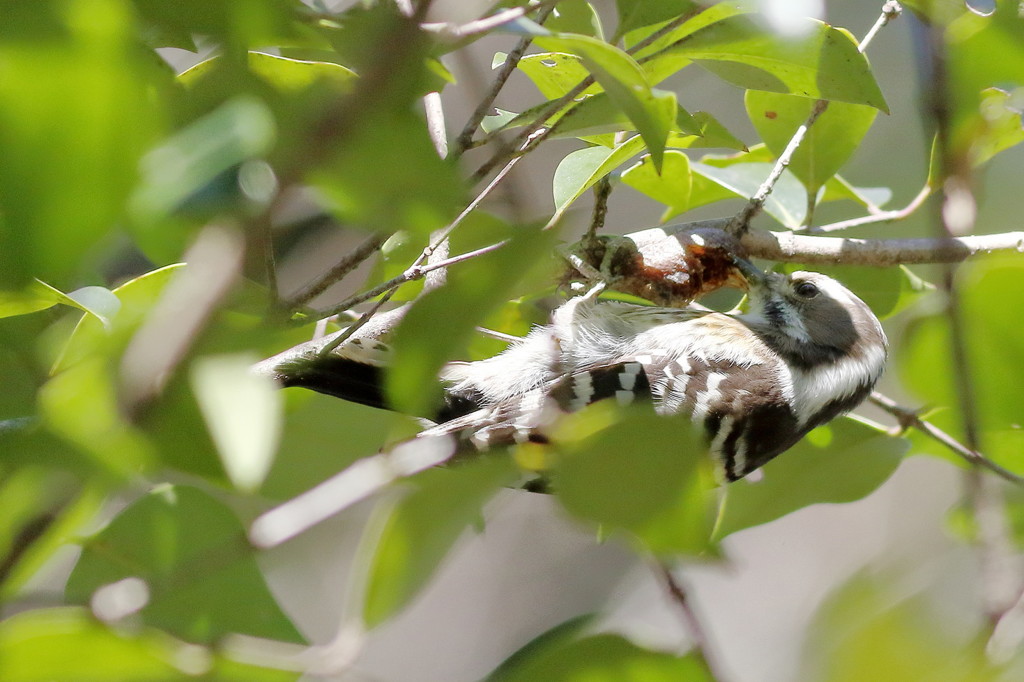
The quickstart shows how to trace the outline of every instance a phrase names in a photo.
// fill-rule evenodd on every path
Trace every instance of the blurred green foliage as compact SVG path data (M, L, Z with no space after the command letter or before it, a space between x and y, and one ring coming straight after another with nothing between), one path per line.
M442 60L483 36L532 36L535 46L517 68L539 91L538 101L490 115L476 135L518 134L525 126L554 125L553 138L576 140L552 178L553 216L562 216L605 177L664 206L663 220L724 200L751 196L819 97L831 102L764 205L780 228L804 227L819 203L841 201L858 212L876 212L889 191L857 188L838 175L887 104L868 61L846 30L808 19L802 37L779 37L746 5L668 0L620 0L604 16L584 0L560 2L545 26L523 19L454 42L401 14L392 2L362 2L334 15L297 0L0 0L0 510L0 598L9 605L0 624L0 677L4 680L292 680L298 674L239 662L221 645L235 633L301 645L307 640L268 590L243 520L306 491L418 429L413 418L289 390L280 395L247 374L247 364L309 339L314 310L285 308L266 269L267 243L284 248L291 237L273 220L298 188L340 229L393 233L370 281L399 276L479 190L458 154L438 155L422 114L421 97L453 82ZM550 473L557 500L572 516L646 555L716 557L722 537L813 505L860 499L885 482L908 450L941 454L917 435L910 442L860 419L837 419L764 468L764 480L718 489L690 425L597 404L557 425L549 448L529 444L448 470L430 470L408 478L368 526L361 614L368 628L386 622L413 600L489 499L521 474ZM395 360L387 395L410 414L426 413L437 397L436 374L445 361L493 353L501 343L473 335L480 324L519 335L544 317L533 303L552 291L556 235L533 222L514 224L477 208L451 237L454 255L508 240L507 246L452 267L445 285L419 298L420 283L406 283L394 300L415 302L394 337ZM1016 2L1001 0L987 17L951 1L906 3L944 32L948 52L952 154L977 166L1023 140L1024 31ZM957 276L982 449L1005 467L1024 474L1024 386L1019 369L1024 332L1014 313L1024 305L1024 260L1016 254L977 259ZM973 647L956 656L909 605L879 607L873 591L854 585L821 615L821 641L808 651L808 679L995 679ZM952 384L949 319L918 304L931 289L914 271L832 268L884 318L914 312L905 332L892 339L900 380L950 433L963 433L956 385ZM495 671L492 680L712 680L702 658L655 651L573 621L538 638ZM186 298L198 311L171 305L202 257L197 238L213 225L230 225L243 239L247 265L220 293ZM667 89L666 80L700 68L746 92L747 113L761 140L745 144L714 116L716 102ZM125 357L164 357L139 343L151 329L183 331L184 341L141 399L129 390L139 371ZM72 544L81 548L60 608L33 607L32 577ZM192 68L176 75L157 47L193 51ZM1019 530L1024 500L1009 499L1008 518ZM942 186L937 158L928 186ZM565 96L586 78L593 81L573 98Z

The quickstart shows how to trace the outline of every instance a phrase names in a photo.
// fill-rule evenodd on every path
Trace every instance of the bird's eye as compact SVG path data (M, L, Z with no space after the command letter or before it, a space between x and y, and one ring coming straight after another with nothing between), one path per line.
M808 281L797 282L794 288L795 293L803 298L810 299L818 295L819 291L818 287L814 284Z

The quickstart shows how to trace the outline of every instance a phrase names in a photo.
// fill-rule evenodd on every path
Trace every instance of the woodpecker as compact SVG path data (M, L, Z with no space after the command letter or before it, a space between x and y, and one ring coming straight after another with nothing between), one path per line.
M449 363L440 376L446 387L445 405L423 436L453 434L466 446L482 450L511 443L546 442L545 428L560 414L574 411L598 400L611 399L623 404L648 399L659 414L687 418L703 430L721 479L737 481L795 444L810 430L857 406L870 392L884 369L888 344L880 323L865 303L836 280L815 272L764 273L742 257L732 259L747 286L748 302L743 311L717 312L696 304L683 308L655 307L598 299L599 287L568 301L553 312L550 324L538 327L500 354L482 361ZM380 372L388 348L380 343L354 341L328 366L284 376L284 382L376 406L386 406L380 387Z

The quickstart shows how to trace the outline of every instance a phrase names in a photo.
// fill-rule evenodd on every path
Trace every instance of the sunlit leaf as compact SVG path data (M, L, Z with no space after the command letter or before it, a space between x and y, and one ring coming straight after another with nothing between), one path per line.
M248 65L250 70L277 88L286 91L302 90L320 80L332 81L342 86L349 85L351 80L357 77L353 71L339 64L329 62L294 59L260 52L248 52ZM178 75L179 81L186 85L191 85L209 73L217 64L218 57L214 57L197 64Z
M581 34L600 39L604 38L602 25L599 15L590 2L583 0L563 0L556 5L544 24L551 31Z
M216 653L177 641L155 630L145 629L141 631L108 628L82 608L65 608L36 610L17 614L0 622L0 672L6 682L38 682L42 680L75 680L79 682L176 682L198 676L210 682L289 682L298 679L298 673L259 667L229 660Z
M185 265L177 264L154 270L132 279L113 290L122 305L110 328L106 328L95 316L84 316L79 322L53 367L53 372L59 372L93 355L112 355L122 351L134 332L149 313L170 280Z
M191 381L200 408L229 478L241 490L252 492L259 488L270 469L281 432L281 400L277 385L270 377L257 376L250 368L259 358L248 354L225 356L206 356L193 363L191 369Z
M829 682L854 682L862 680L932 680L936 682L991 681L1007 679L1003 666L992 665L986 658L984 647L969 635L974 623L950 621L937 607L928 603L923 595L907 595L881 583L858 576L827 601L808 631L810 635L805 645L806 659L798 679L811 679Z
M661 173L657 173L648 161L648 157L642 157L638 163L623 171L621 177L622 182L663 204L667 207L661 218L662 222L688 210L692 181L688 157L682 152L670 150L666 152Z
M601 634L568 642L556 641L507 667L503 667L487 678L487 682L526 682L541 679L552 682L566 682L584 680L591 682L615 682L623 680L642 680L646 682L711 682L713 678L703 662L697 657L692 655L681 657L674 654L645 649L618 635Z
M33 284L21 291L0 291L0 318L29 314L50 308L59 302L58 292L35 281Z
M706 10L637 55L653 52L660 44L672 44L664 54L685 56L727 81L743 88L798 95L810 98L836 100L872 106L883 111L889 111L866 59L858 50L856 42L848 32L808 18L809 33L799 38L780 37L747 15L730 11L728 3L721 3L721 19L712 21L712 10Z
M565 212L568 207L586 191L609 173L642 151L644 147L642 139L637 134L612 149L599 146L587 148L570 153L558 164L553 181L553 192L556 209L555 219Z
M104 287L94 286L85 287L66 294L40 280L39 286L47 290L59 302L79 309L96 317L107 328L111 327L112 320L120 309L121 303L117 296L112 292Z
M787 168L803 182L810 196L816 196L819 188L838 171L856 150L877 114L877 109L867 106L833 101L807 132L802 143L793 155ZM799 127L804 124L815 105L815 101L804 97L751 90L746 93L745 100L748 115L764 142L776 157L780 156Z
M551 37L539 37L534 40L540 47L568 52L579 56L588 70L601 85L611 98L634 124L652 157L655 167L660 168L665 142L675 118L677 105L674 93L652 90L646 77L639 65L626 53L613 46L593 38L568 34L562 34Z
M714 166L701 162L691 163L691 169L695 175L700 175L738 196L746 198L754 196L771 171L772 163L748 163L738 162L730 165ZM806 192L798 179L788 172L784 172L769 195L763 209L785 227L795 228L801 225L806 214ZM694 190L694 197L698 196Z
M619 21L617 29L618 35L622 35L639 28L650 26L681 16L695 8L696 4L688 0L616 0L616 5Z

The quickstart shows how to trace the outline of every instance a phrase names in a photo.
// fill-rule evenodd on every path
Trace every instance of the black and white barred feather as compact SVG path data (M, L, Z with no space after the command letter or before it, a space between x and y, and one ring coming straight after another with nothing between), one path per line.
M483 361L448 364L441 377L447 388L446 402L436 423L422 435L454 434L464 443L478 449L523 442L545 442L545 429L561 414L610 398L623 404L649 399L659 414L684 416L704 429L710 451L726 481L741 478L795 444L809 430L856 406L869 394L884 368L887 343L881 326L866 304L838 282L819 273L797 272L787 276L749 271L749 310L744 313L718 313L696 305L684 309L652 307L599 300L592 295L573 298L555 311L550 324L538 328L501 354ZM383 407L379 367L386 362L386 346L352 342L335 362L349 364L348 369L331 367L332 381L313 376L297 377L289 381L358 402ZM352 381L338 382L335 377L348 371Z

